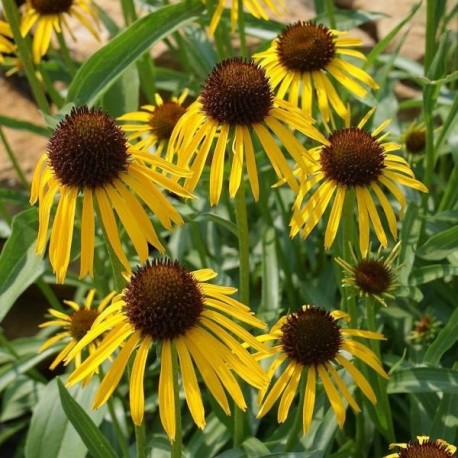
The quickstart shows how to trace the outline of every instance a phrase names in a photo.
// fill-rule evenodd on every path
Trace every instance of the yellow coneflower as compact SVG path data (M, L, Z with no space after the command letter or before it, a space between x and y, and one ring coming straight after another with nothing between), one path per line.
M164 101L158 93L154 94L156 105L145 105L141 107L141 111L130 112L119 117L118 121L126 121L130 124L123 124L122 128L128 135L127 137L129 141L136 140L135 147L142 150L148 150L155 145L155 154L160 155L166 150L169 139L175 126L182 115L187 111L183 104L189 92L186 88L179 97L173 97L170 101ZM138 140L141 136L142 140Z
M338 324L338 320L351 320L346 313L339 311L328 312L323 309L312 306L303 306L300 310L283 317L273 326L269 334L260 337L260 341L280 341L270 349L275 358L268 369L268 378L272 381L278 369L282 367L280 376L270 389L260 391L261 407L257 417L263 417L281 396L277 418L280 424L287 419L290 408L302 379L306 377L306 382L302 405L297 407L303 411L303 434L307 433L311 424L315 402L317 382L320 378L340 428L344 425L346 413L344 398L357 414L360 409L336 369L336 365L340 366L348 372L366 397L374 404L377 400L374 392L366 379L350 360L349 355L360 359L384 378L388 377L375 353L360 342L352 339L352 337L361 337L380 340L385 338L381 333L362 330L343 328Z
M253 336L233 319L261 329L266 325L254 316L248 307L230 297L237 289L229 287L217 286L206 282L217 275L213 270L205 269L191 272L177 262L156 259L143 265L131 276L125 289L99 317L95 322L91 330L70 353L69 358L106 331L110 330L95 352L72 373L68 380L69 386L77 383L95 371L98 366L116 350L121 349L102 382L95 397L93 407L97 408L104 404L117 387L131 355L135 354L129 386L131 415L135 424L141 424L144 416L144 393L143 384L148 354L156 355L158 345L160 355L159 398L159 412L162 424L169 438L173 441L176 433L175 414L175 397L172 370L172 352L176 349L186 401L193 419L199 428L205 427L205 415L202 397L196 375L196 366L209 390L226 414L230 414L226 391L243 411L247 408L242 391L234 374L239 376L254 387L264 388L267 382L265 375L253 356L243 347L245 343L263 352L264 348Z
M178 166L189 166L194 174L183 184L186 190L191 191L195 189L211 150L212 156L210 171L210 205L218 204L222 189L227 143L232 142L231 167L229 182L229 195L234 197L240 185L245 162L250 185L255 199L259 198L259 184L252 135L256 134L277 175L285 179L293 189L298 190L298 184L286 159L275 139L276 136L298 165L307 170L308 164L306 151L302 145L294 136L290 129L294 129L325 144L329 143L313 125L311 118L306 117L299 109L284 101L274 98L270 84L263 69L251 61L240 58L231 58L225 60L216 66L208 77L200 96L188 109L178 122L172 134L169 144L169 149L178 154ZM212 146L216 139L216 147Z
M362 53L350 48L362 45L362 40L347 36L346 32L331 30L321 24L300 21L295 23L288 25L274 41L269 49L253 56L266 70L267 74L271 79L273 88L278 88L277 96L282 99L289 91L289 101L296 106L300 104L307 115L312 116L314 93L316 93L320 112L324 121L328 122L331 116L331 108L344 120L347 116L347 110L336 90L330 76L352 93L360 97L365 97L367 93L361 82L375 90L379 87L370 75L357 66L341 58L346 55L363 60L367 59Z
M401 157L390 153L400 149L400 145L392 142L382 142L387 134L380 135L391 120L385 121L372 132L362 129L375 109L371 109L356 127L349 127L331 132L328 137L328 145L316 148L310 151L317 162L307 174L303 174L300 190L295 201L291 226L291 236L296 235L300 230L303 237L307 237L320 220L332 199L334 200L325 232L325 247L329 248L333 243L340 223L344 201L348 192L352 191L351 198L356 193L357 210L359 226L359 244L362 255L366 257L369 247L370 225L374 228L377 237L383 247L387 247L388 241L373 198L374 193L381 205L391 233L396 240L397 234L396 215L382 187L391 192L400 204L402 213L406 205L406 200L397 183L427 193L427 189L421 182L417 181L407 162ZM318 183L316 190L312 191Z
M244 6L255 18L267 20L268 16L265 10L269 10L279 16L284 8L284 0L279 0L275 1L271 0L244 0L243 3ZM226 0L217 0L217 4L210 23L209 30L209 35L213 36L220 21L226 2ZM238 0L231 0L231 13L230 17L231 25L231 30L235 31L236 26L239 14L238 5ZM203 0L204 4L212 0Z
M414 156L420 155L424 152L426 145L426 131L424 123L420 122L414 122L408 126L408 127L403 133L401 138L401 142L405 150L409 155Z
M457 447L448 443L441 439L431 440L429 436L417 436L417 440L406 443L396 443L390 445L390 449L397 447L402 448L399 452L386 455L385 458L456 458L456 453Z
M41 324L40 328L51 327L58 327L62 330L46 340L39 350L40 353L58 343L66 343L65 347L61 350L51 364L49 369L53 370L67 357L70 352L76 345L87 333L96 319L109 303L116 293L112 292L104 298L96 308L92 307L94 296L96 291L93 289L89 291L83 306L73 301L64 301L65 304L72 308L71 313L67 314L55 309L47 309L53 318ZM84 348L74 354L75 367L79 367L82 361ZM87 347L88 355L92 354L96 348L97 341L93 341Z
M26 0L25 11L21 23L21 32L24 37L36 23L36 27L33 42L33 57L35 63L39 63L41 59L46 53L50 45L53 31L60 33L64 30L69 33L72 38L75 39L71 28L67 21L67 16L75 18L99 41L99 36L96 28L98 23L97 11L92 0Z
M170 230L173 223L182 224L183 220L177 211L160 191L158 185L171 192L184 197L191 196L181 186L155 169L159 168L173 175L184 176L189 174L161 158L133 148L127 143L124 133L114 120L97 108L76 107L60 122L49 140L47 152L43 154L35 170L31 192L31 205L39 199L39 229L36 250L38 254L43 254L46 244L51 210L56 195L60 194L50 238L49 258L58 282L63 282L69 265L78 196L82 193L80 277L93 274L93 260L95 236L95 223L94 212L96 208L112 248L126 269L130 271L130 265L122 246L118 232L115 211L142 263L148 258L148 242L163 253L164 249L147 214L142 206L141 201L145 203L164 227Z
M9 54L15 51L15 45L12 41L13 36L10 27L8 23L0 20L0 63L3 63L4 60L3 53Z
M344 287L348 287L363 297L372 297L386 307L386 299L395 300L393 292L399 285L396 276L396 272L401 266L394 267L393 264L400 251L401 245L399 241L386 258L381 255L381 246L375 256L370 253L360 259L359 260L351 246L351 254L354 262L351 264L341 258L334 259L343 269L344 276L342 282Z

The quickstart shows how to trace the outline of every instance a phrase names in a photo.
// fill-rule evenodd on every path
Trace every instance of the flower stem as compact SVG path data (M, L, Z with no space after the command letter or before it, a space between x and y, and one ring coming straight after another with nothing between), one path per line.
M332 29L336 29L336 22L334 8L334 0L325 0L325 9L329 20L329 24Z
M242 57L248 57L248 52L246 39L245 28L245 22L243 6L243 0L237 0L238 4L238 30L240 41L240 53Z
M145 431L144 422L140 425L135 425L136 450L136 457L139 458L146 458L146 436Z
M175 346L172 342L172 367L173 387L174 395L175 417L176 430L175 435L175 439L173 443L172 442L171 458L182 458L182 428L181 415L179 394L178 375L178 364L177 351Z
M40 82L37 77L33 63L32 58L31 50L29 45L30 39L26 40L22 35L20 31L20 19L19 12L17 8L15 0L3 0L3 6L6 17L12 31L14 40L17 46L17 53L23 66L27 78L29 82L32 93L40 110L45 114L50 114L51 110Z
M239 251L239 299L244 305L249 305L249 280L250 276L249 265L249 238L246 199L245 186L243 180L235 196L235 207L236 221L238 233ZM233 440L234 446L240 445L244 438L244 415L242 410L234 402L234 425Z
M12 149L11 148L9 143L5 135L1 126L0 127L0 138L4 146L8 156L23 186L27 189L29 186L29 184L24 173L21 168Z
M74 77L76 74L78 69L73 59L71 58L69 50L64 36L62 32L56 32L57 37L64 62L71 76Z

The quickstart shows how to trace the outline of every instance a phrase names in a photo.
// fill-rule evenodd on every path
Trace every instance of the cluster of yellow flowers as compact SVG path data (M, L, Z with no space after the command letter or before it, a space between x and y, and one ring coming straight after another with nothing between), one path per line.
M95 290L91 290L83 307L69 300L71 315L50 309L52 319L42 325L63 327L63 331L47 340L42 350L62 341L68 342L52 364L74 361L76 366L67 383L88 382L102 363L118 352L95 395L94 408L103 405L118 386L131 355L135 355L130 375L130 406L134 424L142 424L145 407L143 380L152 346L160 345L159 410L163 427L172 442L176 436L175 407L177 396L173 380L173 366L179 363L186 402L197 426L205 427L205 411L195 369L224 412L230 413L227 393L243 411L247 406L237 377L259 390L259 418L266 414L279 398L278 422L284 422L300 385L303 414L303 434L309 430L313 415L318 377L321 381L340 427L345 423L346 402L356 413L361 410L336 367L342 367L372 404L377 401L373 388L351 360L358 358L384 378L388 377L376 353L353 338L385 339L380 332L348 328L349 314L339 310L331 312L309 305L279 318L269 332L255 337L238 323L265 330L265 324L245 305L231 297L237 289L207 282L218 275L210 269L190 271L178 262L165 259L148 260L149 243L161 253L166 251L147 212L145 205L167 231L184 220L162 189L186 199L194 199L206 164L210 166L209 203L217 206L226 181L233 199L244 184L245 170L255 201L260 197L256 144L260 145L279 180L293 190L291 235L309 236L330 207L325 233L325 248L331 247L337 235L345 202L356 202L360 258L354 254L354 263L338 258L345 272L344 284L364 295L371 295L384 305L396 285L393 265L399 246L385 259L370 254L371 227L383 248L389 245L377 204L392 236L397 239L397 217L387 194L394 196L402 212L407 202L398 184L426 192L425 186L416 180L406 160L394 153L401 146L386 140L389 120L371 130L366 128L375 109L371 109L355 126L351 121L350 112L335 88L336 83L361 99L378 85L366 71L344 59L345 55L363 61L366 57L355 49L362 41L320 24L299 21L287 26L267 50L248 58L231 57L216 65L193 102L186 106L189 90L167 101L155 93L155 105L146 105L115 120L98 108L76 107L58 124L36 169L32 183L31 204L39 202L38 255L45 252L50 224L49 260L59 283L64 282L69 264L75 221L79 221L81 233L80 277L92 276L97 217L109 245L125 269L126 287L103 298L97 308L92 307ZM50 46L52 33L71 32L66 16L76 18L98 39L98 18L92 0L27 0L20 30L25 36L34 26L33 57L38 63ZM244 2L251 14L267 19L266 10L277 14L283 6L270 0ZM121 223L142 264L133 270L126 255L117 221ZM214 35L224 7L224 1L217 1L209 32ZM0 52L13 52L14 45L0 35ZM239 1L232 1L231 24L236 27ZM273 359L266 373L258 362L265 358ZM1 35L12 37L6 24L0 23ZM52 224L50 214L57 196L59 201ZM319 118L326 132L320 132L312 115ZM319 144L306 150L303 138ZM225 176L226 164L230 164L230 176ZM423 437L418 444L433 443ZM411 445L397 444L407 450ZM280 367L281 375L273 381Z

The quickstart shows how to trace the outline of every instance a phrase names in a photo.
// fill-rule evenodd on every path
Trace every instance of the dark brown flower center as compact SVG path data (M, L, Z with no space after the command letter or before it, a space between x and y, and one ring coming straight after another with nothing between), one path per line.
M426 440L421 444L417 441L412 442L408 443L406 448L402 449L399 453L399 458L454 458L457 456L455 454L447 450L447 446L436 441Z
M184 107L173 101L170 101L156 107L150 118L149 123L152 133L160 140L167 140L169 139L176 124L186 110Z
M91 309L81 308L73 313L71 316L71 322L69 331L71 335L74 339L78 341L82 339L90 329L93 323L100 313L95 309Z
M334 359L339 351L341 344L341 336L340 327L337 322L326 310L314 307L310 307L298 311L289 315L282 327L283 334L282 339L283 350L288 356L304 366L317 365L323 364Z
M38 13L42 15L51 14L56 14L68 12L73 3L73 0L30 0L33 7Z
M75 107L59 124L52 134L48 144L48 158L56 176L62 184L72 187L96 189L94 188L103 187L111 183L123 172L127 170L129 156L125 136L122 130L110 116L95 108Z
M338 185L348 187L367 187L372 183L377 181L385 167L384 160L386 155L380 143L370 134L358 128L348 128L335 131L328 138L330 145L322 148L320 156L320 163L324 174L327 180L334 180Z
M423 130L414 130L406 136L405 143L407 152L411 154L419 154L423 152L425 148L426 144L426 132Z
M196 325L203 310L204 297L198 282L190 272L176 261L175 262L165 259L160 260L156 259L140 267L132 276L124 292L124 299L126 303L127 315L131 324L144 335L149 335L155 340L171 340L185 334L188 330Z
M392 283L392 278L390 269L383 261L372 259L363 259L358 262L354 269L355 284L364 292L370 294L381 294L388 291Z
M335 56L335 45L332 33L326 26L312 22L305 22L299 21L286 27L282 32L277 41L277 53L281 64L289 70L296 71L303 73L317 71L325 69Z
M273 105L273 93L268 79L263 69L252 61L239 58L231 58L225 60L216 66L206 80L201 95L201 101L205 114L221 123L233 125L248 125L261 122L268 116Z

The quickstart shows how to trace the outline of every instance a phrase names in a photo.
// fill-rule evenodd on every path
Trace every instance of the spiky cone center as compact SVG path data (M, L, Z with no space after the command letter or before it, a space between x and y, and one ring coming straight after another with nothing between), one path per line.
M252 61L239 58L229 58L218 64L212 71L206 80L200 98L204 113L220 123L232 125L249 125L262 122L269 114L273 106L273 94L269 80L264 70Z
M281 339L284 352L292 359L306 367L312 365L316 366L324 364L333 360L339 352L342 340L340 328L336 321L326 310L314 307L309 307L300 310L289 315L286 320L281 329L283 333Z
M78 341L82 339L90 329L93 323L100 313L95 309L89 309L83 308L74 312L70 317L71 322L70 323L69 331L71 335L74 339Z
M325 26L310 21L308 22L299 21L288 26L284 29L278 38L277 45L277 54L280 62L285 68L302 73L324 70L335 56L336 50L332 32Z
M390 268L381 260L371 259L363 259L358 262L354 268L354 275L355 283L359 288L363 293L379 295L387 292L392 284L392 276Z
M69 11L73 3L73 0L30 0L32 6L40 15L55 14L59 14L64 13Z
M168 101L156 107L149 120L149 125L152 133L156 136L158 140L168 140L170 137L175 126L182 115L186 112L186 108L173 101Z
M145 336L149 336L158 341L171 340L183 335L197 324L204 307L204 297L198 282L190 272L176 261L175 262L165 259L161 259L148 262L133 273L124 291L124 298L126 305L126 314L131 324Z
M449 451L446 445L436 441L426 440L421 443L418 441L411 442L407 444L406 448L403 448L399 453L399 458L456 458L456 454Z
M352 127L339 130L332 132L328 138L329 142L329 146L324 146L321 151L319 161L323 172L327 180L331 180L344 187L368 187L379 179L385 167L384 162L386 155L382 146L371 134L360 129Z
M120 173L127 170L129 155L127 151L127 140L122 130L110 116L96 108L83 107L73 107L70 114L65 116L54 131L48 143L48 158L51 166L56 176L62 184L71 187L94 189L107 186L119 177Z
M424 151L426 144L426 132L423 130L413 130L407 134L405 140L406 151L411 154L415 155L416 154L420 154Z

